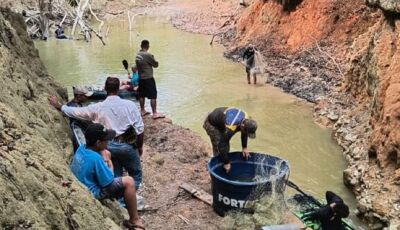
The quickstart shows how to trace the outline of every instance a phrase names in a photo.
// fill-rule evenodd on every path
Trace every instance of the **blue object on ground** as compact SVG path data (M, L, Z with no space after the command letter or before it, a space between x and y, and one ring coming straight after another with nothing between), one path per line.
M274 174L276 179L275 186L275 192L283 193L289 174L289 167L288 162L277 157L258 153L251 153L251 157L247 160L244 159L241 152L234 152L228 154L231 164L231 169L229 173L226 173L223 167L223 164L218 156L212 157L208 164L208 171L210 172L212 184L213 204L214 211L223 217L228 211L238 210L246 212L251 212L250 206L254 200L258 198L257 195L260 191L268 193L272 191L272 187L273 181L266 175ZM255 195L253 192L257 187L257 192ZM279 164L276 162L282 162Z

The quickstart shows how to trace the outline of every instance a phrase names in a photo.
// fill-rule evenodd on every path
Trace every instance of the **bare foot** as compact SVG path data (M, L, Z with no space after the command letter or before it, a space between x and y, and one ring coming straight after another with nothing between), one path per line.
M157 113L153 114L152 118L153 116L153 119L155 119L165 118L165 115L161 113Z

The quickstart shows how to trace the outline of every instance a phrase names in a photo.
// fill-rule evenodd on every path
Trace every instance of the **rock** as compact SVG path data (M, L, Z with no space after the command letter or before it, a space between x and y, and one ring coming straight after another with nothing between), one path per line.
M4 128L4 123L2 119L0 119L0 133Z
M390 222L389 226L389 230L400 230L400 222L396 222L392 221L394 222Z
M352 134L348 134L343 138L348 141L353 142L357 139L357 136Z
M327 116L327 118L328 118L332 121L336 121L340 118L339 117L338 115L333 113L329 113Z
M377 223L373 225L373 227L372 225L370 229L373 230L379 230L383 229L383 224L381 223Z
M358 183L357 182L354 176L354 170L351 168L349 168L343 171L343 176L344 184L348 186L353 186Z
M106 229L113 230L119 230L122 228L119 226L112 220L108 217L105 219L105 223Z
M155 153L155 155L151 157L151 160L158 164L159 165L163 165L165 161L164 158L164 157L157 153L156 155Z
M382 9L382 10L396 13L400 13L400 2L396 0L366 0L367 3L373 6L376 6Z
M358 203L357 209L361 215L362 214L363 214L367 212L368 210L368 208L366 204L364 202L366 201L362 202L362 200L360 200L359 205Z

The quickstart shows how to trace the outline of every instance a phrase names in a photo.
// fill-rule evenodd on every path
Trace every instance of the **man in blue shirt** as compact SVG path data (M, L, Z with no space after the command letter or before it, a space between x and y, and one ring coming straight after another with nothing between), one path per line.
M114 130L107 130L102 124L90 124L85 132L86 144L79 147L75 154L71 165L71 169L73 173L81 183L83 183L92 193L99 200L111 198L117 198L124 197L129 215L129 220L124 220L123 225L129 229L144 229L141 219L139 217L137 210L137 206L135 184L133 178L129 176L118 177L114 178L112 170L107 166L102 157L100 152L107 148L108 141L114 138L116 134Z

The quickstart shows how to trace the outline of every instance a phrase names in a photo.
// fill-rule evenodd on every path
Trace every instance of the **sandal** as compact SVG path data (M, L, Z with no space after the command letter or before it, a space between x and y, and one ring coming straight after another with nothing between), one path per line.
M158 119L165 118L165 115L160 113L155 113L157 114L152 116L154 117L151 117L155 120Z
M130 230L135 230L140 229L145 230L145 228L143 226L130 223L129 220L124 220L123 222L123 226Z

